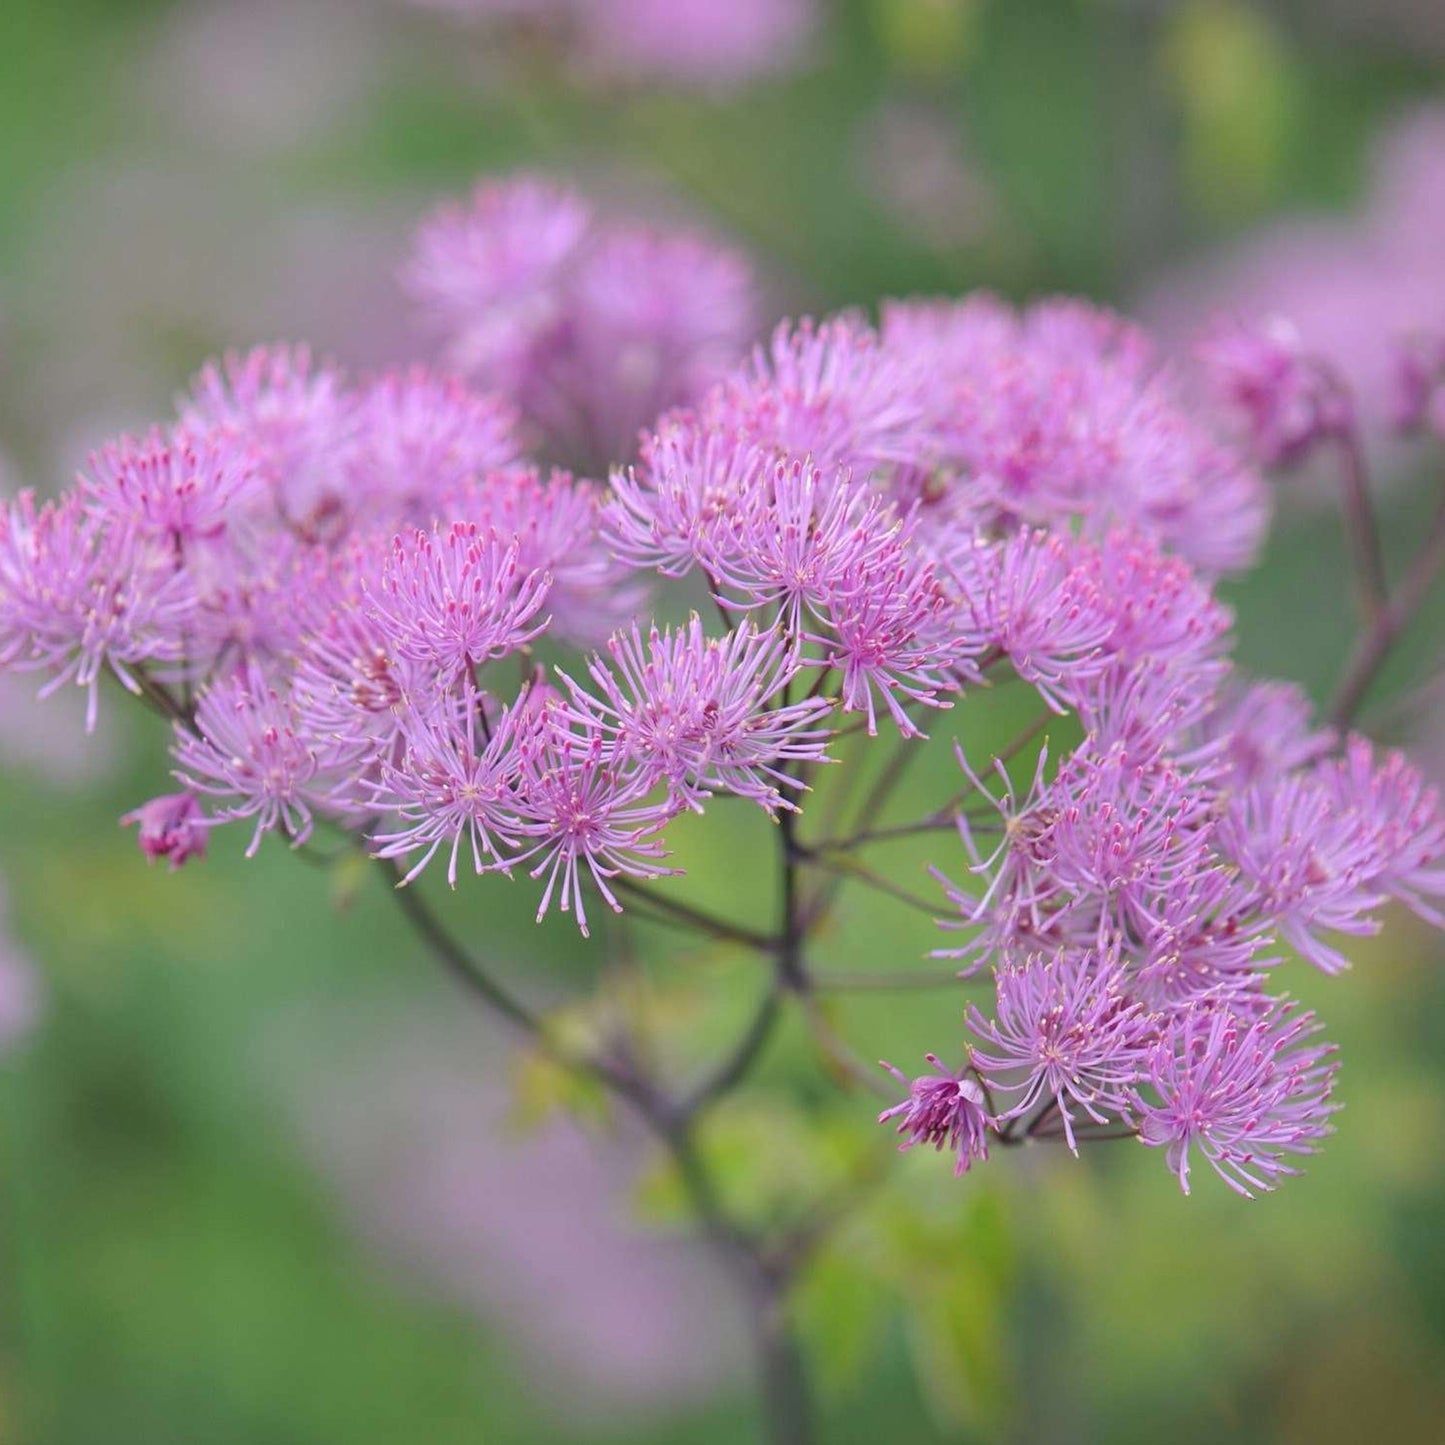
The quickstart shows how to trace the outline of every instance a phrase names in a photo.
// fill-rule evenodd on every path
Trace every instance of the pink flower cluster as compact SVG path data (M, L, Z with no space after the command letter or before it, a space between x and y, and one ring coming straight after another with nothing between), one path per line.
M1060 757L1036 742L1016 785L1001 763L986 782L965 756L957 812L970 878L948 885L968 974L992 970L994 1009L969 1009L970 1059L915 1082L892 1118L907 1142L952 1148L961 1170L996 1142L1058 1134L1072 1146L1122 1129L1164 1150L1185 1187L1194 1150L1240 1192L1267 1187L1328 1130L1334 1063L1309 1017L1270 988L1282 943L1329 972L1344 966L1337 936L1371 932L1391 899L1434 921L1445 884L1445 830L1435 797L1404 758L1317 730L1291 688L1240 681L1229 658L1231 618L1211 579L1251 560L1267 519L1261 480L1194 420L1134 326L1076 301L1047 301L1021 312L981 297L888 305L877 328L856 314L781 326L755 356L708 387L673 350L675 314L659 306L643 326L661 375L595 417L674 401L607 488L521 461L511 403L421 370L353 384L299 350L268 348L205 368L170 425L102 450L59 502L22 497L0 519L0 662L96 693L107 672L173 719L177 793L133 813L146 854L181 865L225 822L303 845L322 819L411 881L429 867L532 878L543 916L554 904L586 931L597 900L611 910L667 873L666 828L677 815L733 794L795 828L841 730L919 738L961 694L1012 676L1038 691L1041 716L1076 715L1084 741ZM610 245L575 203L528 184L489 191L427 229L413 275L457 318L459 355L540 418L537 348L563 350L546 406L617 386L576 329L587 264ZM663 627L646 620L647 576L693 577L721 621ZM548 672L533 654L541 640L584 652ZM649 272L621 289L672 284Z
M503 183L483 182L466 201L445 203L420 227L403 279L447 341L448 361L480 385L510 398L520 410L531 446L582 469L602 468L635 452L639 432L665 409L695 400L739 355L756 330L752 274L743 258L694 232L603 221L579 196L538 178L520 177Z

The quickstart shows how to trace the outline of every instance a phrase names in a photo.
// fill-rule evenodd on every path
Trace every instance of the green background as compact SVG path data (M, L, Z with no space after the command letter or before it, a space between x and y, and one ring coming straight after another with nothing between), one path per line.
M342 99L292 126L286 108L313 80L279 53L230 60L190 7L97 0L6 0L0 7L0 445L26 479L51 488L95 429L159 415L205 354L259 339L226 286L295 286L275 266L268 229L323 212L337 237L335 266L306 259L311 289L347 277L347 217L383 252L347 304L365 320L397 313L382 243L437 194L520 164L571 172L605 195L672 196L755 251L779 313L987 285L1017 296L1063 288L1122 304L1167 264L1302 207L1347 208L1361 188L1369 138L1401 106L1442 92L1440 65L1383 26L1367 41L1306 6L876 0L834 5L809 69L725 99L662 92L586 95L398 4L349 6L356 47L331 54L325 83ZM674 1409L555 1409L554 1383L527 1353L526 1302L477 1314L437 1281L373 1249L306 1125L308 1099L349 1100L389 1128L377 1080L397 1034L454 1038L466 1015L399 923L379 877L302 867L277 844L246 864L242 838L218 835L210 862L174 877L146 868L115 817L165 785L164 739L108 696L102 723L119 760L98 782L63 786L12 760L0 782L0 850L13 930L44 969L50 996L43 1028L0 1063L0 1441L69 1445L606 1440L728 1442L757 1438L744 1373ZM1445 996L1439 939L1399 917L1336 981L1288 964L1287 986L1318 1008L1343 1052L1339 1133L1303 1179L1252 1205L1206 1179L1184 1200L1154 1153L1113 1145L1080 1162L1038 1149L1004 1156L959 1183L935 1157L891 1160L868 1097L818 1087L816 1057L800 1032L769 1053L761 1085L718 1116L708 1142L739 1202L754 1210L883 1163L888 1173L808 1281L798 1307L823 1390L828 1440L1437 1441L1445 1415ZM638 931L635 968L610 982L565 922L533 929L528 888L490 879L436 905L531 996L648 1009L692 1066L724 1047L759 983L753 963ZM1342 549L1327 511L1282 518L1264 567L1232 588L1244 662L1326 692L1351 623ZM897 104L921 109L968 154L988 200L956 235L921 231L876 194L858 157L870 117ZM677 836L689 898L765 918L768 822L721 809ZM479 1021L476 1056L516 1085L485 1188L505 1193L507 1135L572 1127L552 1112L576 1107L604 1148L616 1125ZM957 1046L958 996L849 997L834 1022L863 1052L913 1067L924 1049ZM925 917L854 897L817 950L820 969L909 967L936 939ZM209 34L245 112L250 63L260 130L197 122L214 82L195 57ZM670 1183L644 1162L634 1188L638 1228L677 1235ZM900 818L956 786L941 735L897 803ZM1007 739L1012 704L965 701L953 720L980 752ZM1403 545L1423 502L1423 479L1392 492L1389 536ZM903 848L895 875L926 892L925 859L963 867L947 839L944 855ZM364 332L350 313L317 343L339 349ZM147 222L131 209L157 173L169 178ZM1393 670L1396 687L1417 671L1428 635ZM167 271L179 246L194 274Z

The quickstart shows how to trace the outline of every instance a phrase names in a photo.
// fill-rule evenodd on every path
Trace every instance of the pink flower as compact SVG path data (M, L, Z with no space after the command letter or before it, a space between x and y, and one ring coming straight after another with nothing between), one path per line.
M995 1123L989 1115L984 1092L969 1066L956 1073L948 1070L933 1053L925 1058L935 1071L910 1080L901 1070L885 1062L881 1065L908 1089L907 1099L879 1114L879 1124L899 1118L896 1133L906 1138L899 1150L929 1144L940 1152L946 1147L956 1154L954 1177L961 1177L976 1160L982 1161L988 1158L988 1133Z
M556 896L561 912L571 912L584 938L589 932L583 887L585 877L615 913L622 910L609 881L620 875L648 880L676 872L654 861L667 856L656 836L678 808L671 800L648 800L655 787L648 776L631 773L604 759L601 739L570 734L553 711L545 709L538 735L522 752L522 769L517 791L518 832L524 840L534 840L515 856L517 863L537 859L529 876L546 879L537 917L540 922Z
M352 428L341 465L352 505L387 510L424 528L439 520L438 504L451 488L518 461L513 407L499 397L472 392L459 379L437 376L419 367L373 379L354 399Z
M1312 1154L1319 1140L1331 1131L1328 1118L1340 1107L1330 1101L1334 1077L1333 1046L1310 1042L1319 1030L1313 1016L1281 1000L1260 1000L1252 1008L1203 1003L1176 1014L1148 1054L1147 1085L1135 1093L1143 1143L1166 1149L1168 1161L1186 1195L1190 1192L1190 1152L1196 1146L1229 1187L1244 1197L1272 1189L1280 1177L1299 1172L1285 1162L1286 1156Z
M597 691L590 694L567 677L571 711L587 732L603 739L602 756L609 762L664 782L679 802L702 811L702 799L710 792L727 792L752 799L770 811L797 806L783 790L796 787L786 766L823 760L832 731L821 725L832 704L816 696L788 703L785 690L799 672L798 659L777 627L756 632L747 620L723 639L707 638L697 616L675 632L652 629L645 643L637 627L614 637L609 645L612 667L595 658L588 670Z
M280 829L296 847L310 838L321 764L318 741L304 735L292 703L269 682L258 665L249 662L209 687L197 706L195 734L178 726L175 753L178 778L190 791L223 800L217 816L225 820L255 819L255 827L245 855L254 857L264 833Z
M134 524L108 525L90 513L80 492L37 508L32 493L24 492L0 517L0 658L18 670L46 670L52 675L40 694L45 697L70 681L87 690L87 729L95 728L100 677L108 669L133 693L141 690L136 672L146 664L181 662L188 628L195 617L196 600L190 576L178 566L170 548L142 534Z
M521 567L519 538L458 521L438 531L415 531L395 539L371 602L396 654L435 667L447 681L469 674L479 664L517 649L544 629L546 619L540 616L550 578L544 573Z
M696 567L713 570L722 558L742 553L733 540L733 532L744 525L752 494L762 486L770 453L725 428L705 426L687 414L674 414L660 420L658 432L643 441L638 465L612 474L611 496L603 512L604 535L617 556L636 567L654 567L666 577L680 577Z
M270 492L270 507L300 536L309 540L330 536L346 516L347 499L337 471L337 459L349 441L352 422L340 372L329 366L314 366L308 347L276 345L228 355L203 367L180 406L182 425L200 430L219 427L230 431L251 449Z
M449 844L447 879L456 888L458 857L464 840L469 847L475 874L491 870L509 871L509 859L516 846L521 826L515 795L523 763L520 749L536 724L532 715L521 705L488 720L488 699L467 689L460 702L409 719L403 729L403 742L394 759L383 759L371 790L373 807L388 819L372 836L376 857L402 859L420 851L421 856L400 881L412 883L442 847Z
M758 346L748 368L732 376L709 396L701 413L705 422L791 457L808 457L826 475L843 469L860 481L894 470L924 465L931 452L920 385L913 367L881 345L875 331L857 314L845 313L819 323L809 320L778 325L767 347Z
M188 545L217 537L237 513L253 505L259 488L256 459L243 442L225 430L194 433L179 428L169 436L157 427L142 441L125 436L92 454L78 484L91 510L112 525L130 524L168 544L179 557Z
M1352 399L1344 383L1319 361L1306 353L1297 329L1281 318L1272 317L1254 326L1220 325L1201 344L1200 355L1215 387L1237 418L1247 443L1262 465L1273 468L1300 461L1319 443L1347 432L1353 421Z
M1096 1124L1107 1124L1127 1107L1130 1087L1140 1078L1153 1025L1126 993L1124 977L1114 958L1088 950L1064 950L1051 957L1040 955L998 971L996 1020L988 1020L974 1007L969 1007L969 1027L986 1048L973 1048L972 1062L995 1092L1019 1095L1018 1102L999 1116L1004 1120L1031 1115L1043 1105L1034 1125L1044 1125L1055 1111L1069 1147L1077 1153L1074 1109Z
M754 329L751 271L740 257L709 239L684 230L621 225L598 220L576 195L536 178L479 185L468 205L442 206L421 228L404 279L450 341L448 354L457 367L515 403L533 437L551 456L596 469L634 454L639 432L667 408L695 402L736 358Z
M205 861L209 831L194 793L186 791L156 797L120 818L121 826L138 825L138 845L152 863L159 858L168 858L170 870L175 871L192 858Z

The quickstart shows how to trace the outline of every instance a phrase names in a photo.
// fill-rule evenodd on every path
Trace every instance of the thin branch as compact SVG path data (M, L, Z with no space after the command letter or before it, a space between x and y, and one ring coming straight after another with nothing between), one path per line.
M131 672L139 694L160 716L193 732L196 728L193 708L182 705L167 688L152 677L142 668L136 668Z
M777 979L783 989L802 995L808 991L809 981L802 948L809 928L800 908L798 881L798 865L802 858L797 837L797 814L784 810L778 820L781 872L779 933L776 957Z
M620 877L611 881L614 889L647 905L653 910L670 915L673 920L715 938L739 943L765 953L776 953L781 943L776 936L731 923L724 919L664 894L626 877Z
M1340 456L1346 538L1349 545L1359 594L1361 614L1367 624L1375 624L1387 608L1389 597L1381 539L1369 486L1367 469L1356 429L1351 427L1337 434L1336 442Z
M680 1107L684 1116L691 1119L710 1107L740 1084L766 1047L781 1013L782 993L778 987L770 986L755 1011L746 1029L728 1057L685 1098Z
M1380 612L1359 642L1329 708L1328 717L1332 725L1343 732L1351 726L1369 690L1401 634L1416 617L1445 566L1445 492L1441 498L1424 540L1399 587Z
M846 837L828 839L812 846L808 851L814 856L834 852L846 852L865 844L902 839L930 832L951 830L964 803L981 791L975 783L969 782L944 805L924 818L912 823L880 828L865 828ZM1056 715L1046 708L1003 749L994 755L994 761L1006 764L1031 743ZM985 824L974 827L975 832L988 831ZM872 812L866 808L860 811L865 818Z
M893 898L935 919L940 910L940 903L928 901L869 869L856 859L803 855L803 861L812 866L824 869L844 879L851 879Z
M890 1102L895 1102L895 1092L879 1075L878 1069L862 1059L838 1033L827 1018L817 996L811 996L803 1000L806 1019L815 1042L839 1078L844 1079Z
M453 976L550 1053L556 1054L542 1019L487 973L470 954L444 927L414 886L396 886L389 891L417 933ZM577 1061L566 1058L567 1063L575 1065Z

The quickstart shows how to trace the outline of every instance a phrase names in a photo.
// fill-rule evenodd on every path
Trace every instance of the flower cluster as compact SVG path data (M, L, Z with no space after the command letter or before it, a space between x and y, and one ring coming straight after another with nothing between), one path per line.
M595 469L634 453L639 432L666 408L694 401L735 360L756 329L750 269L737 254L694 232L601 221L579 196L537 178L523 177L500 183L482 183L466 202L445 203L420 227L403 279L447 341L449 361L480 385L510 398L520 410L531 444L572 465Z
M888 1113L906 1142L952 1149L960 1172L998 1143L1058 1135L1071 1147L1124 1131L1162 1149L1185 1187L1197 1152L1240 1192L1268 1187L1329 1130L1334 1063L1312 1020L1270 987L1284 944L1328 972L1344 966L1339 937L1371 932L1391 899L1436 923L1445 883L1445 828L1434 795L1404 758L1316 727L1296 691L1238 678L1214 576L1249 562L1267 519L1262 480L1193 417L1137 327L1076 301L1045 301L1018 313L991 297L889 304L876 328L858 313L780 326L746 363L705 384L738 332L740 278L731 264L688 243L598 229L581 203L535 182L487 189L426 227L410 276L454 328L455 358L511 400L420 369L354 384L298 349L267 348L205 367L171 424L97 452L71 493L43 505L24 495L0 517L0 663L96 693L107 672L172 718L178 792L128 814L150 858L201 859L214 827L241 822L253 853L272 832L300 847L324 821L411 882L429 868L532 878L543 916L555 905L587 933L590 906L666 905L667 825L730 794L780 821L795 853L853 846L813 834L803 806L843 732L920 740L957 698L1012 678L1038 693L1039 719L987 781L961 747L962 791L953 802L969 875L947 885L967 976L992 976L994 1008L969 1008L970 1054L957 1072L938 1064ZM603 486L521 460L519 426L625 458L649 408L658 411L634 461ZM719 623L648 621L647 589L654 577L691 579ZM1053 715L1075 718L1083 741L1061 754L1035 738ZM1270 416L1284 456L1308 410ZM543 640L584 654L548 669L535 656Z

